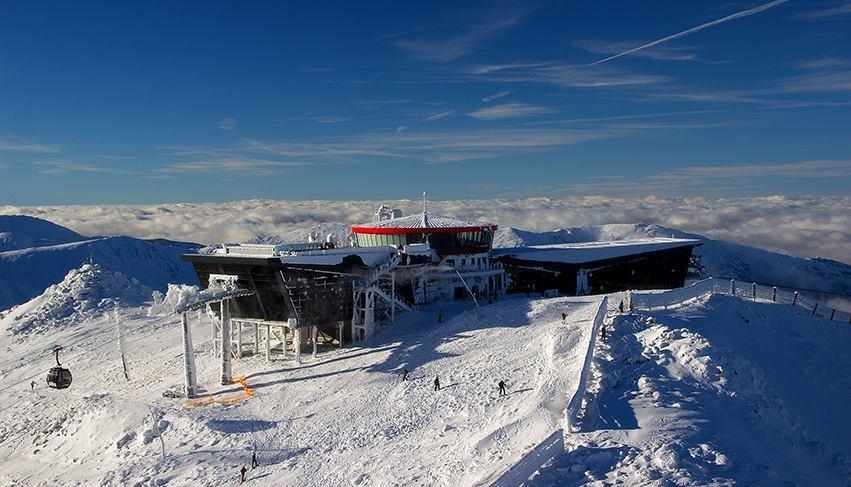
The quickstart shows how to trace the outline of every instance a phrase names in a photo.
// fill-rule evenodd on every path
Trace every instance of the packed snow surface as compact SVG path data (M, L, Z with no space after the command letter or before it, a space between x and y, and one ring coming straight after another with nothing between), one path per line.
M250 472L251 485L470 485L495 479L542 440L559 432L564 410L581 369L591 321L600 302L596 299L568 298L533 300L505 299L477 310L468 302L429 307L403 315L371 341L306 359L302 363L245 358L234 362L235 375L244 375L255 396L229 406L217 404L188 408L183 400L162 398L162 392L181 383L180 334L176 316L148 316L140 309L125 308L130 382L124 380L114 342L114 324L106 319L88 324L85 334L71 334L60 328L51 337L37 336L27 345L3 338L8 351L0 360L6 384L28 379L3 395L0 410L0 485L235 485L240 467L250 463L251 451L256 448L261 467ZM192 325L201 384L220 398L241 394L241 386L217 386L218 364L210 355L209 324L198 325L193 315ZM66 391L48 390L39 374L35 392L29 392L28 376L50 366L50 359L42 350L55 341L66 345L63 362L74 372L74 384ZM509 396L498 396L497 381L506 380ZM161 457L157 428L162 432L167 457ZM434 377L439 376L443 388L436 392L431 388ZM398 380L402 367L411 371L407 382ZM443 312L447 320L438 324L437 312Z
M49 287L43 294L20 306L0 316L0 329L16 335L24 335L52 331L56 328L81 323L91 318L121 307L138 306L151 298L152 291L134 279L130 279L119 273L105 270L97 264L85 264L78 269L71 270L62 281Z
M851 419L848 414L848 400L851 396L851 325L810 317L808 313L785 305L751 302L727 296L715 295L694 300L679 309L619 316L610 325L607 340L597 342L592 385L586 403L581 432L565 436L566 451L549 459L526 484L536 486L622 483L626 485L849 485L851 481Z

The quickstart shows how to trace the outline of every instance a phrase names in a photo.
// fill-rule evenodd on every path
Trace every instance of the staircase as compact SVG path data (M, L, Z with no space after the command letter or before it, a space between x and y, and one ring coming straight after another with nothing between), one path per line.
M372 338L377 327L383 327L392 323L395 319L396 310L407 311L412 311L414 307L398 294L395 290L395 269L400 262L399 254L393 254L388 261L370 272L364 280L354 285L353 292L353 309L352 326L355 340Z

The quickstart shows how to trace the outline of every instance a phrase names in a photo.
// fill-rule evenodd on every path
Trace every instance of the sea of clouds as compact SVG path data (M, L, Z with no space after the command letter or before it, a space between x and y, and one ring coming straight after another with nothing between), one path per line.
M503 228L511 226L534 231L607 223L650 223L802 257L824 257L851 264L851 197L794 197L780 196L712 199L702 198L620 198L587 196L583 197L428 201L428 212L498 223ZM323 201L244 200L224 203L181 203L142 205L43 206L0 206L0 214L23 214L46 219L86 235L128 235L143 238L165 238L206 244L245 241L257 236L275 235L321 223L334 222L357 223L371 221L375 207L381 203L400 208L407 214L421 211L421 202L414 200L380 201Z

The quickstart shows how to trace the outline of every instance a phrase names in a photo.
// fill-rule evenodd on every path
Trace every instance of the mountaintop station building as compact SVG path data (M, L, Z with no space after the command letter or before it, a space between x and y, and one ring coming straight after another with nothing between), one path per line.
M418 305L451 300L495 301L507 293L576 294L606 293L630 289L657 289L683 286L692 250L701 241L688 239L653 239L492 249L497 225L426 213L408 216L383 206L377 210L372 222L352 226L349 246L338 246L330 236L326 242L271 245L228 244L216 247L212 252L183 255L183 259L192 263L203 286L228 276L231 284L248 292L207 307L216 340L221 343L221 329L230 330L235 356L261 352L262 341L266 356L299 354L304 345L312 344L314 351L324 346L340 346L345 342L369 338L394 321L396 313L411 311ZM222 328L222 320L232 321Z

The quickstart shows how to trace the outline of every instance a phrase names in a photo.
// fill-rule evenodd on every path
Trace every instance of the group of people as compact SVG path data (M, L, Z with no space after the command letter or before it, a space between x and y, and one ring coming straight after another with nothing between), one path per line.
M246 479L246 475L248 470L244 464L240 470L240 483L244 483ZM252 462L251 469L253 469L259 466L259 462L257 460L256 452L252 452L252 456L251 461Z
M499 396L504 396L508 395L507 390L506 384L504 380L498 380L497 387L499 391ZM433 391L437 392L441 390L441 386L439 376L440 375L436 375L433 381ZM403 367L400 373L400 381L404 382L408 380L408 375L410 371L406 368Z

